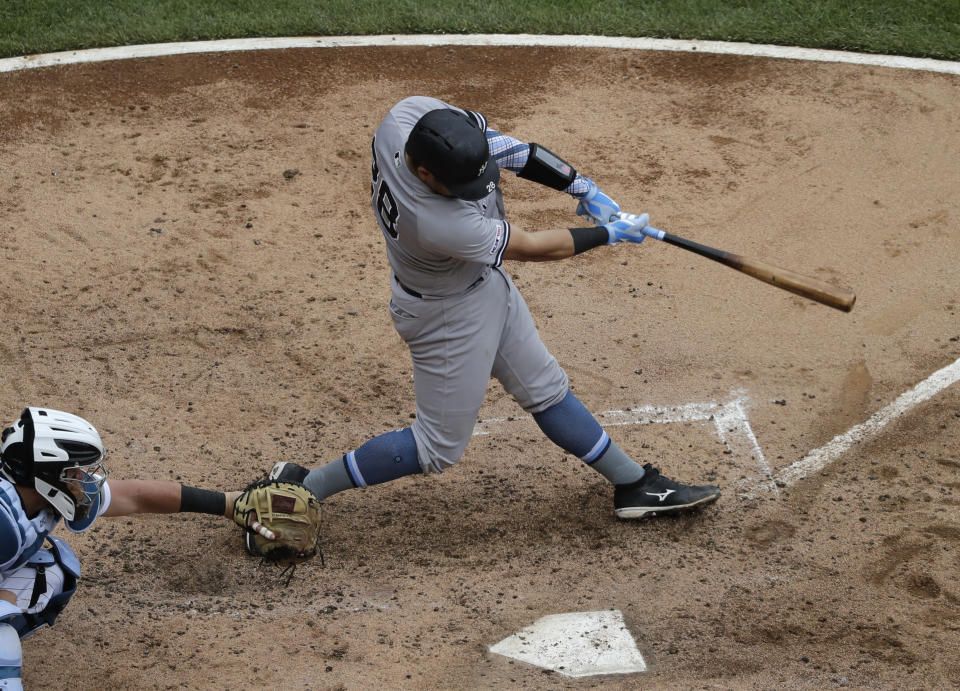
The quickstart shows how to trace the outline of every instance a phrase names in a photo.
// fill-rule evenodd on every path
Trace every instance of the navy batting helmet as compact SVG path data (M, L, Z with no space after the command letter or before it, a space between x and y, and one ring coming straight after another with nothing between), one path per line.
M484 132L468 114L451 109L437 109L428 112L419 119L407 139L405 151L417 165L421 165L427 169L457 197L466 200L478 200L493 192L499 179L499 167L494 157L490 155L488 143Z

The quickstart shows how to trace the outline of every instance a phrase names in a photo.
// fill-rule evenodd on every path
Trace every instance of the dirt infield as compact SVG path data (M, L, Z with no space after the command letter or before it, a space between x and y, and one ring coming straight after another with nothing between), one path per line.
M946 386L852 443L806 480L773 482L783 472L960 358L959 77L896 70L728 56L576 49L435 47L298 50L189 56L52 68L0 75L0 241L5 259L2 409L11 421L26 403L81 413L102 430L111 474L238 489L280 459L322 464L384 431L408 425L414 409L410 359L387 314L388 266L368 203L370 138L384 112L404 95L431 94L484 113L495 128L559 151L624 205L666 230L855 289L859 300L850 315L816 305L664 244L602 248L562 263L508 266L574 389L621 446L680 480L717 482L726 492L715 506L682 519L617 522L604 480L551 445L494 382L480 417L488 421L451 472L341 494L328 501L324 557L297 568L291 580L242 553L239 532L216 518L185 516L102 520L84 536L71 536L86 577L57 625L24 643L26 687L55 689L678 688L953 687L960 678L960 386ZM651 668L646 674L571 679L489 653L487 647L549 613L619 609ZM504 184L509 219L522 229L578 225L571 199L507 175ZM690 404L740 410L737 441L713 419L668 415Z

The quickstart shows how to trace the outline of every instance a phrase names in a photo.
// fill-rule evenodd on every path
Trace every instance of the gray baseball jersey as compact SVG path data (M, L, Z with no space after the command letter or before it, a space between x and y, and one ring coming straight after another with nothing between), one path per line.
M431 110L453 107L434 98L412 97L402 101L391 110L377 131L373 143L374 168L372 172L374 179L379 179L372 201L379 225L387 240L387 254L397 279L403 284L424 295L445 296L459 294L476 281L487 267L500 265L509 237L509 225L504 219L502 195L498 187L480 201L467 201L438 195L418 179L405 163L404 149L407 138L419 118Z
M412 427L423 472L439 472L459 460L470 438L492 374L527 412L536 413L555 405L567 394L567 376L543 344L523 298L504 271L499 269L510 235L499 185L480 201L467 201L436 194L406 166L404 151L406 140L417 121L430 110L454 107L434 98L417 96L403 100L391 109L377 130L372 145L371 199L375 217L383 234L393 274L390 310L396 329L411 350L418 415ZM481 115L463 110L484 128L487 122Z

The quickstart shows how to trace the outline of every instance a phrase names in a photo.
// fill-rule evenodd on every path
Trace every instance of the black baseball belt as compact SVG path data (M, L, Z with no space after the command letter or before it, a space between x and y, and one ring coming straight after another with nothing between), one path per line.
M408 294L416 298L420 299L424 298L423 294L407 286L399 280L395 273L394 278L399 287ZM483 281L486 275L486 272L477 278L474 282L470 284L464 292L469 291Z

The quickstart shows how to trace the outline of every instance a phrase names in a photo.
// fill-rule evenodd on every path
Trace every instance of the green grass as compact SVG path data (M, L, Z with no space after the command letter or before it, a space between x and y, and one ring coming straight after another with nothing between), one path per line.
M0 0L0 57L95 47L175 41L278 36L363 35L393 33L510 33L585 34L743 41L960 60L960 0L544 0L538 3L531 0L324 0Z

